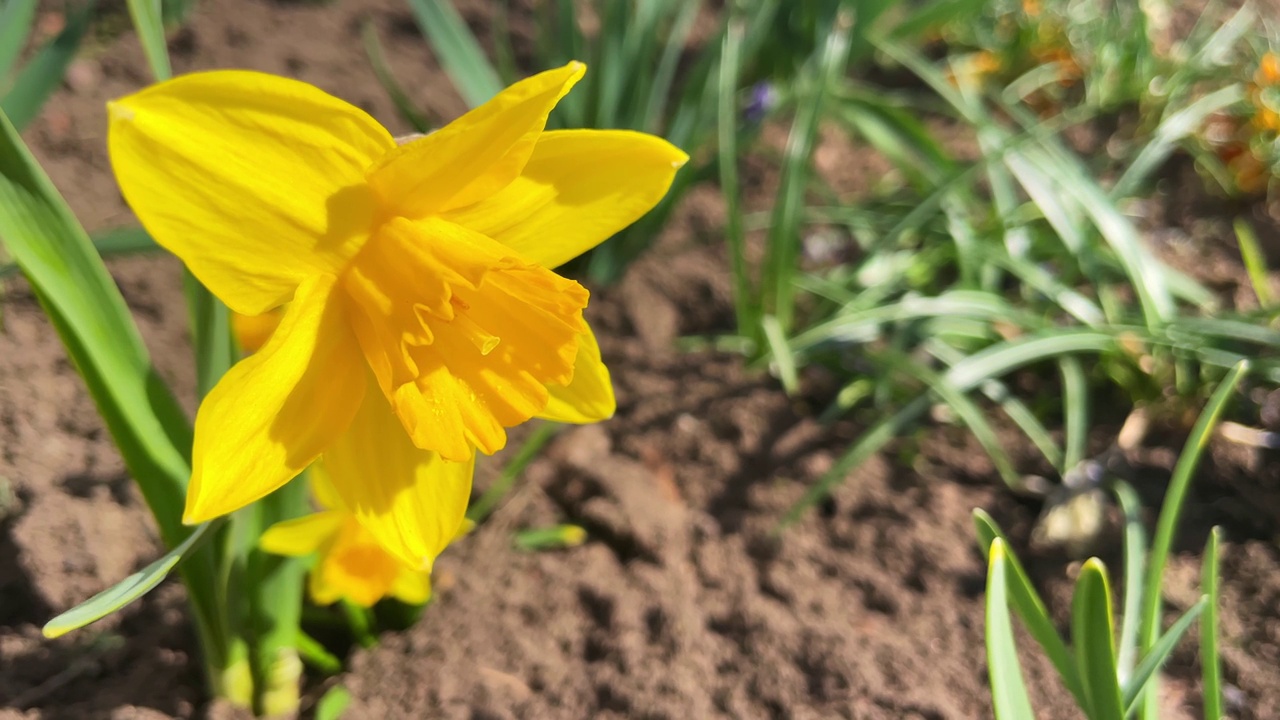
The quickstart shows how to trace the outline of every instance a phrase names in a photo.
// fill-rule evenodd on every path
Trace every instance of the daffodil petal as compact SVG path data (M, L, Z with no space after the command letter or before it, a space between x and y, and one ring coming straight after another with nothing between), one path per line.
M688 161L688 155L664 140L648 134L618 130L568 130L543 132L520 176L495 194L475 204L446 213L445 218L490 237L517 251L521 256L552 269L596 246L646 213L666 194L678 169Z
M333 276L316 276L303 281L280 326L262 350L233 366L203 401L196 417L192 475L188 491L184 523L198 523L234 511L274 491L310 464L349 424L365 394L367 375L361 351L346 322L340 295L332 294Z
M387 553L372 534L365 529L355 518L347 515L340 530L332 542L324 549L321 559L311 573L311 593L318 604L325 604L342 597L362 607L371 607L390 592L405 567L399 559Z
M388 132L363 111L306 83L256 72L216 71L181 76L110 103L109 146L112 165L125 199L157 242L180 257L198 278L235 311L256 316L283 303L305 277L321 272L336 273L357 249L372 222L374 203L363 179L368 168L396 144Z
M345 505L386 550L414 568L429 571L435 559L456 536L463 521L470 494L474 460L456 463L444 461L435 453L419 449L411 441L383 394L371 389L347 430L325 453L324 462L333 485Z
M513 84L488 101L435 132L410 142L387 154L369 174L369 182L386 208L395 214L414 219L453 207L467 205L489 196L516 178L528 160L554 106L584 74L585 66L577 61L563 67L544 72Z
M425 603L431 596L431 588L430 575L425 572L404 568L396 578L389 592L390 595L407 604L418 605Z
M259 549L272 554L295 557L309 555L316 552L337 533L343 523L343 515L335 511L326 511L276 523L267 529L259 539Z
M616 402L609 372L602 360L600 350L593 332L589 330L581 335L572 380L568 386L548 385L549 400L545 410L538 416L544 419L565 423L584 424L602 421L611 418L616 410Z

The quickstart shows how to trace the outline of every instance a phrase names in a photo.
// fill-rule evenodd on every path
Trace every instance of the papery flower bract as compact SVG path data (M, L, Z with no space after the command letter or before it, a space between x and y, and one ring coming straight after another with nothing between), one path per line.
M252 317L288 304L278 329L258 352L234 366L203 401L196 419L193 466L184 521L194 523L233 511L273 491L324 453L343 501L389 551L429 567L442 525L428 487L468 471L474 449L492 453L505 445L505 429L536 416L566 422L593 422L611 416L615 398L594 337L581 316L588 292L550 270L606 239L658 203L687 155L657 137L626 131L543 131L548 113L586 70L579 62L523 80L436 132L401 145L365 112L302 82L241 70L183 75L110 104L109 151L122 192L146 229L234 311Z
M387 552L370 531L342 506L341 500L331 488L320 465L312 467L312 490L322 511L277 523L266 530L259 540L259 547L266 552L299 558L317 553L318 557L309 574L308 589L314 603L324 606L343 599L369 608L388 595L410 604L424 604L431 595L430 573Z

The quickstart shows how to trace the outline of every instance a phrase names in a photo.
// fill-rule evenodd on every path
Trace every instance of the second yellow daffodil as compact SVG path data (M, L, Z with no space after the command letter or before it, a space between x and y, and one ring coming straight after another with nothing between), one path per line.
M473 451L493 452L505 445L506 429L536 416L572 423L608 418L615 408L611 385L593 336L582 316L587 290L551 271L634 221L662 198L687 155L659 138L629 131L544 131L547 115L586 70L577 62L521 81L437 132L400 145L366 113L303 82L247 71L207 71L164 82L110 104L109 151L124 197L157 242L180 257L204 284L236 312L253 317L288 304L278 329L258 352L234 366L203 401L196 418L193 466L184 521L199 522L233 511L272 492L324 453L337 494L383 546L408 562L427 568L451 538L459 518L441 519L442 495L469 487Z

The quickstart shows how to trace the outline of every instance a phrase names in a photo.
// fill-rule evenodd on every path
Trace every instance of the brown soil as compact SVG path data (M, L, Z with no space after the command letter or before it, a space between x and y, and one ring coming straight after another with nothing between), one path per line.
M661 243L619 285L595 292L591 313L617 385L620 407L614 421L561 433L493 517L439 560L436 598L418 625L354 656L341 682L355 695L350 718L711 718L989 718L983 638L983 564L973 542L970 509L986 507L1020 543L1028 538L1040 507L1004 492L980 449L957 427L937 426L857 470L829 501L778 537L775 523L863 428L846 422L824 427L813 418L832 392L815 378L797 399L732 355L673 351L677 336L725 331L730 321L726 269L718 246L724 210L713 187L690 194ZM37 627L51 615L138 568L160 551L150 521L81 384L24 282L6 283L0 350L0 702L0 718L177 718L225 716L204 703L180 586L170 583L118 616L57 642L41 640ZM334 5L206 0L172 43L176 68L249 67L301 77L367 108L397 132L406 131L373 78L358 43L359 19L373 17L397 73L425 107L446 118L462 109L398 0L350 0ZM1280 469L1270 457L1221 446L1198 478L1167 594L1174 610L1195 602L1199 548L1211 524L1226 525L1224 644L1233 718L1280 718L1280 557L1272 538L1280 511ZM85 225L93 229L131 222L110 178L105 152L103 102L145 83L145 66L131 34L82 59L77 82L54 99L26 137ZM111 263L161 372L188 402L194 392L177 263L155 256ZM590 531L585 546L558 552L520 553L510 545L513 529L574 522ZM1073 564L1061 555L1021 551L1061 622L1066 618ZM1198 716L1198 669L1192 643L1176 653L1166 698L1170 718ZM1028 678L1042 718L1078 718L1044 660L1028 652ZM1171 436L1140 458L1139 486L1154 508L1181 440ZM823 171L840 174L841 160L858 148L827 145ZM498 463L490 462L477 482L482 488Z

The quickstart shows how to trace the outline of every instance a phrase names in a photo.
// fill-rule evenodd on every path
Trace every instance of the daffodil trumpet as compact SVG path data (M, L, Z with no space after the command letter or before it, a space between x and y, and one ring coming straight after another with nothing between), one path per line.
M583 313L588 291L552 270L635 221L660 200L687 155L657 137L620 130L545 131L548 114L586 71L577 61L517 83L442 129L400 144L364 111L303 82L247 71L208 71L168 80L110 104L109 152L123 195L149 233L235 312L252 318L284 308L279 326L258 351L235 365L207 395L198 412L184 522L196 523L231 512L271 493L323 455L337 496L362 527L388 552L424 573L461 526L475 453L501 450L508 428L536 417L575 424L611 417L615 403L607 370Z

